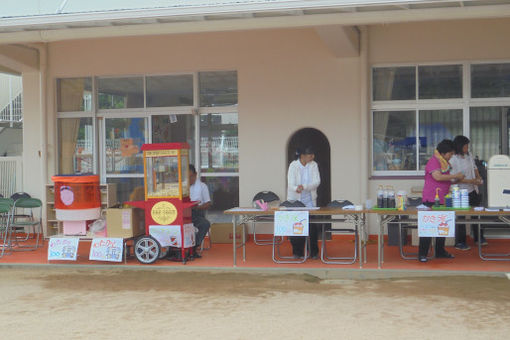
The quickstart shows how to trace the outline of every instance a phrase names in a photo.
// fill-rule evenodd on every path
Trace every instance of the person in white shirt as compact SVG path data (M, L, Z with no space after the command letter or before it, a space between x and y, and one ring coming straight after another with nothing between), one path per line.
M207 185L199 180L194 165L190 164L189 167L190 195L190 200L199 202L198 205L194 206L192 210L192 223L198 230L195 237L196 243L194 251L194 257L197 258L201 257L198 251L200 248L202 242L210 227L210 222L205 217L205 212L211 205L211 201L209 191Z
M296 154L297 159L290 163L288 171L288 177L287 200L298 200L308 207L315 207L317 203L317 189L321 182L318 166L314 159L314 151L311 147L307 147L303 150L297 150ZM318 226L313 224L309 224L310 248L310 256L315 259L318 257ZM290 240L292 245L294 257L299 258L304 256L305 237L291 237Z
M452 168L451 173L454 174L461 173L464 175L464 179L459 182L459 189L467 189L469 194L469 205L472 207L480 206L482 198L478 189L478 185L482 185L483 181L480 175L472 157L469 152L469 146L470 140L464 136L460 135L455 137L453 141L455 145L455 153L449 161ZM461 250L469 250L470 248L466 242L466 225L457 223L455 233L455 248ZM473 224L475 242L478 242L478 227ZM481 232L481 239L482 245L488 244L483 235L483 229Z

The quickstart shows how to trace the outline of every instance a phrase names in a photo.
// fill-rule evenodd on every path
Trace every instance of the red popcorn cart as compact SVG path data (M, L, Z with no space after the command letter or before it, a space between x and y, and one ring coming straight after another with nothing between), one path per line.
M135 256L141 263L148 264L154 263L157 259L165 256L171 247L180 249L182 261L186 263L187 256L190 255L195 244L195 229L191 220L191 209L196 203L190 201L189 194L190 190L189 175L189 145L185 143L159 143L157 144L144 144L142 147L144 163L144 180L145 200L126 202L126 204L145 210L145 235L135 240L134 247Z

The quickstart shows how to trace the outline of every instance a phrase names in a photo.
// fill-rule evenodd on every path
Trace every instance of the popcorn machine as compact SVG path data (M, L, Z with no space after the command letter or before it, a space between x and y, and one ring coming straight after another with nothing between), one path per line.
M149 264L166 255L170 247L181 248L181 257L184 263L195 242L195 229L191 220L191 209L196 203L189 200L189 145L185 143L159 143L157 144L146 144L142 146L144 165L144 183L145 197L144 201L137 201L125 202L129 205L144 209L145 213L145 235L136 240L134 246L135 257L142 263Z

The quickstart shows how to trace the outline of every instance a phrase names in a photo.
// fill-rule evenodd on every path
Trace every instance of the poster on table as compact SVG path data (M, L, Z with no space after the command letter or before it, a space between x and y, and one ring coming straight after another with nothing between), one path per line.
M455 237L455 211L418 211L418 237Z
M174 247L181 248L181 225L149 225L149 233L152 237L156 239L162 247ZM189 248L195 246L195 234L197 229L191 224L183 224L184 238L184 248Z
M274 234L276 236L308 236L309 226L309 211L275 211Z
M79 242L79 237L52 238L49 239L48 248L48 260L57 260L76 261Z
M94 238L91 243L91 246L89 256L89 260L103 261L116 262L122 262L123 252L123 238Z

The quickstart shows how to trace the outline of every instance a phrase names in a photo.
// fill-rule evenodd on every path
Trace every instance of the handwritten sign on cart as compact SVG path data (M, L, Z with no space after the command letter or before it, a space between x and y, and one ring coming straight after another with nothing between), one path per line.
M455 237L455 211L418 211L418 237Z
M123 253L123 238L94 238L91 243L91 246L89 256L89 260L105 261L116 262L121 262Z
M276 236L308 236L309 226L309 211L275 211L274 234Z
M59 260L76 261L77 257L77 253L79 241L79 237L67 237L63 238L50 238L48 246L48 260Z

